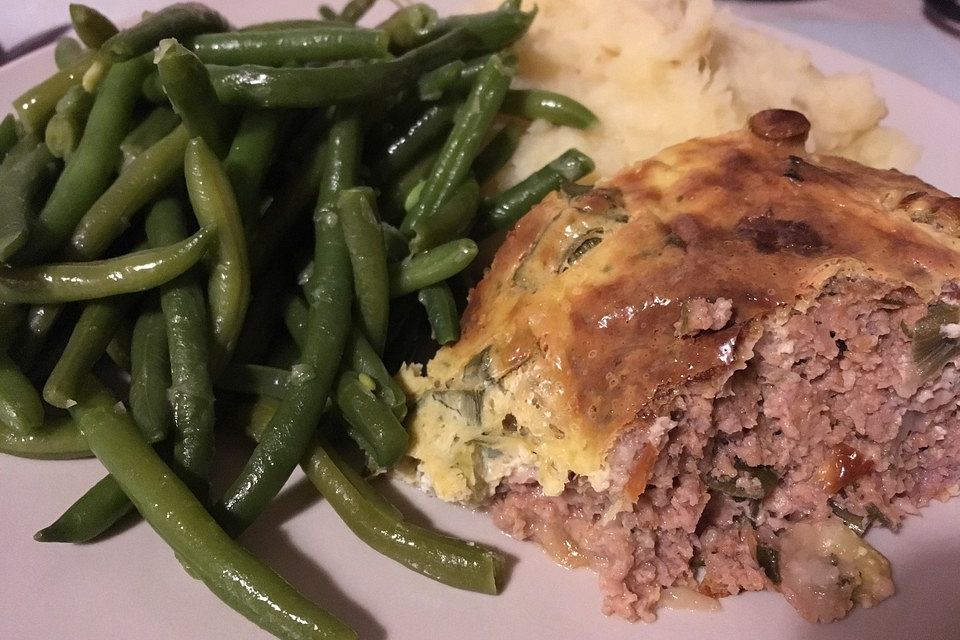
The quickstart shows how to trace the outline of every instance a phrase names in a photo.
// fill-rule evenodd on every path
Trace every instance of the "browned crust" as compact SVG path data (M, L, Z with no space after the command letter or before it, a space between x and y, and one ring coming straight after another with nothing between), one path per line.
M558 194L550 195L511 231L483 281L475 288L465 315L463 337L453 348L442 350L430 368L433 375L458 372L482 350L504 370L527 358L541 358L545 364L537 372L561 389L564 435L601 457L623 429L642 425L668 407L671 391L689 380L702 379L739 364L739 346L753 320L784 307L804 304L825 280L839 273L863 274L911 287L927 298L938 293L946 280L957 277L960 264L960 201L914 178L895 171L877 171L842 159L809 157L803 151L796 117L784 123L774 116L750 129L710 139L698 139L670 148L654 158L632 166L587 194L571 198ZM617 211L620 199L627 218L575 267L557 275L555 268L562 248L556 225L583 218L585 212ZM734 316L727 328L678 339L674 329L682 301L698 297L731 299ZM763 134L757 127L780 125L779 133ZM521 264L531 274L518 283L517 272Z

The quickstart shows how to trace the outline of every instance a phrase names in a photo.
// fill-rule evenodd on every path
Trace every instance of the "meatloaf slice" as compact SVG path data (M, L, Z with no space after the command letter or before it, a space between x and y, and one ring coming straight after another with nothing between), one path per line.
M870 607L893 593L889 562L861 537L872 526L894 527L924 504L960 493L960 430L957 426L960 341L960 202L913 177L803 152L808 121L795 111L767 111L755 115L745 131L676 146L590 189L551 195L513 229L469 301L461 342L440 351L425 370L412 365L401 374L416 403L409 424L413 440L408 469L411 478L444 499L484 505L501 528L519 538L535 540L564 565L587 565L599 572L605 612L651 621L662 598L723 597L743 590L778 589L805 618L824 622L842 617L856 604Z

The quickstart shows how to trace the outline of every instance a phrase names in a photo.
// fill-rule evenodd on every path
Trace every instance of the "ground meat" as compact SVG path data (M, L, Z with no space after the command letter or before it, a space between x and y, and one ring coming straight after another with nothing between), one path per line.
M927 305L911 292L868 280L836 278L805 312L783 312L766 317L747 366L715 381L692 381L675 396L669 416L662 416L654 443L660 455L645 473L646 483L635 500L616 502L617 492L597 492L575 477L561 496L547 497L531 484L503 484L489 506L497 524L512 535L535 540L552 552L593 568L600 576L605 612L632 619L653 620L662 589L689 586L715 598L768 587L780 590L802 616L819 622L843 617L855 603L870 607L893 592L885 559L842 524L837 514L892 528L933 499L960 494L960 437L957 392L960 375L954 361L925 381L917 375L909 329L927 314ZM610 455L612 487L627 487L637 456L651 440L649 429L625 434ZM722 299L691 301L684 332L716 329L728 323L732 307ZM781 561L776 581L757 560L757 542ZM865 556L874 564L856 564Z
M727 298L719 298L713 302L709 301L705 298L700 297L685 301L681 306L680 318L674 325L677 337L693 336L705 331L716 331L725 327L729 322L733 314L733 301Z

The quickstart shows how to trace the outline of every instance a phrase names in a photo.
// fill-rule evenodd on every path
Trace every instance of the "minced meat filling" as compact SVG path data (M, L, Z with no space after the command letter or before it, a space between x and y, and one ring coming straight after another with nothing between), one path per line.
M781 591L802 616L817 622L843 617L855 603L870 607L892 593L888 563L858 535L871 525L897 527L903 517L932 500L960 494L960 430L947 427L957 421L957 369L952 361L930 378L919 376L914 362L910 329L927 315L927 305L911 292L872 281L836 278L806 311L767 317L747 365L719 383L694 382L681 389L669 418L665 441L636 502L614 508L610 492L599 493L575 477L560 496L544 496L535 483L502 484L489 506L499 527L519 538L532 538L569 565L590 565L600 576L605 612L631 619L653 620L662 590L672 586L693 587L714 598L767 587ZM612 451L612 479L630 474L629 457ZM621 447L636 449L636 438L621 436Z

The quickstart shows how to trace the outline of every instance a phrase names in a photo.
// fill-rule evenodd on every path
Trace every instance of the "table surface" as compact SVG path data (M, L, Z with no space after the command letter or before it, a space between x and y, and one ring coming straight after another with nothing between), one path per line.
M945 96L960 102L960 38L933 25L924 17L922 0L780 0L774 1L718 0L718 4L726 6L736 15L798 33L859 56L911 78ZM67 7L69 0L35 0L26 3L3 0L0 4L0 47L8 50L36 34L65 23L68 17ZM154 9L167 4L171 0L90 0L92 4L109 16L119 19L128 18L145 9ZM263 0L213 0L208 3L229 13L244 2L259 2ZM300 1L295 4L301 14L317 3ZM291 4L280 1L278 5Z

